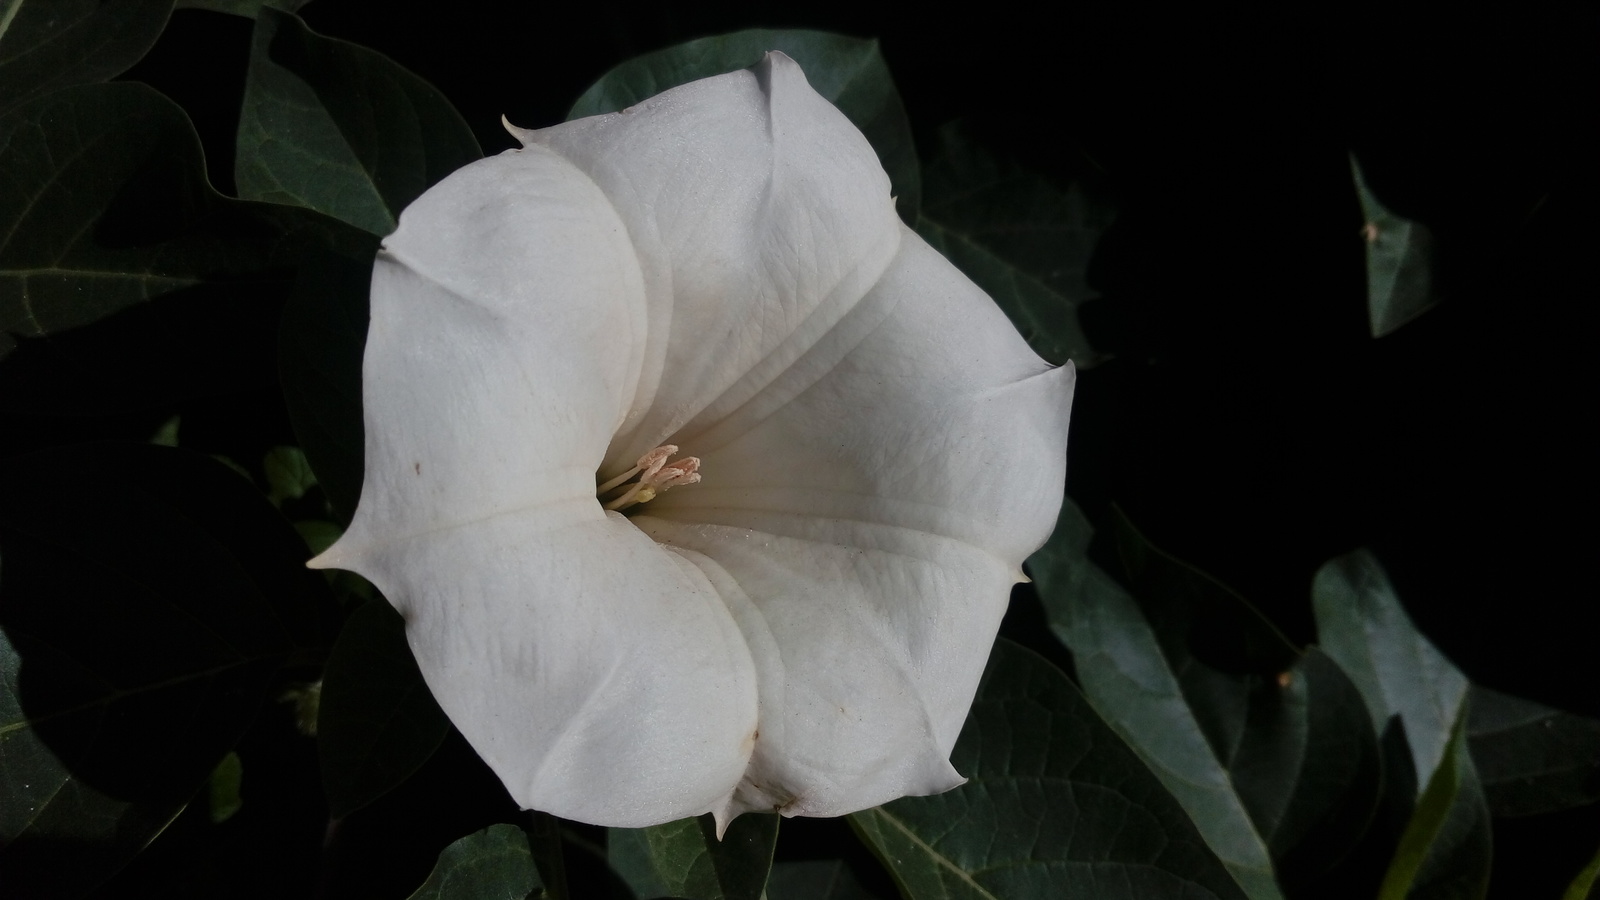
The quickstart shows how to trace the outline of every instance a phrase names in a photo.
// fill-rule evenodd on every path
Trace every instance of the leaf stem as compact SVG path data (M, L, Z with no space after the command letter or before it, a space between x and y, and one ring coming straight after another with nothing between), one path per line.
M559 820L551 814L536 810L530 810L531 824L525 830L529 839L531 851L545 888L544 897L548 900L569 900L569 895L562 848L562 838Z

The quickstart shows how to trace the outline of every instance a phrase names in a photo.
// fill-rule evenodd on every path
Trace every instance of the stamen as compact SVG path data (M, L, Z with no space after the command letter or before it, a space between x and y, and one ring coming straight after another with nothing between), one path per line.
M668 464L667 459L678 450L678 446L669 444L655 448L639 458L635 467L597 487L597 496L603 498L606 493L624 488L616 497L603 503L603 509L618 511L633 505L650 501L660 493L674 486L698 483L702 479L699 473L700 461L697 457L687 457ZM625 482L637 474L639 480L630 484Z
M602 495L619 486L643 470L652 474L661 468L667 458L678 450L678 445L661 445L646 453L637 460L636 466L597 487L596 492L597 496Z
M602 505L605 510L616 511L640 501L636 499L647 486L641 483L635 483L624 493L612 500ZM654 490L651 488L651 498L654 498Z

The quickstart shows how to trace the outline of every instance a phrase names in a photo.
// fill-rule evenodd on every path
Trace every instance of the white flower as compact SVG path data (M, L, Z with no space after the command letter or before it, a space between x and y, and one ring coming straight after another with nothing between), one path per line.
M1046 539L1061 503L1073 371L1042 363L990 300L896 218L887 178L863 135L809 86L795 62L775 52L750 70L690 83L623 112L517 134L525 147L461 168L407 208L376 261L365 363L366 482L350 531L313 565L354 569L372 580L405 617L410 644L438 702L521 804L587 823L639 827L712 811L722 825L745 810L828 817L961 784L949 761L1022 560ZM647 488L598 486L642 466Z

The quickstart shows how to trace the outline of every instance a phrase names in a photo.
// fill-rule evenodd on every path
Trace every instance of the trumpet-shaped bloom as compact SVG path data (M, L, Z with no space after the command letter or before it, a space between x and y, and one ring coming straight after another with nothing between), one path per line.
M1047 538L1061 502L1073 372L1039 360L988 297L897 220L887 178L863 135L810 87L795 62L774 52L753 69L683 85L625 111L517 134L524 147L463 167L411 204L376 260L364 371L367 476L350 531L313 565L353 569L370 578L406 619L409 643L438 702L521 804L597 825L642 826L713 811L722 825L745 810L828 817L961 784L949 761L1022 560Z

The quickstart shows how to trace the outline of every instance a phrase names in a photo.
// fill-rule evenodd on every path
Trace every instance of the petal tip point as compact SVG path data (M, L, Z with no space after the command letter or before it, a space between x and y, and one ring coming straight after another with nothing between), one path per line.
M535 141L535 131L531 129L524 129L511 123L506 115L502 114L501 121L502 127L521 144L523 150Z
M307 568L320 570L327 569L337 569L352 570L354 563L353 554L345 544L343 540L337 541L322 552L308 560L305 564Z

